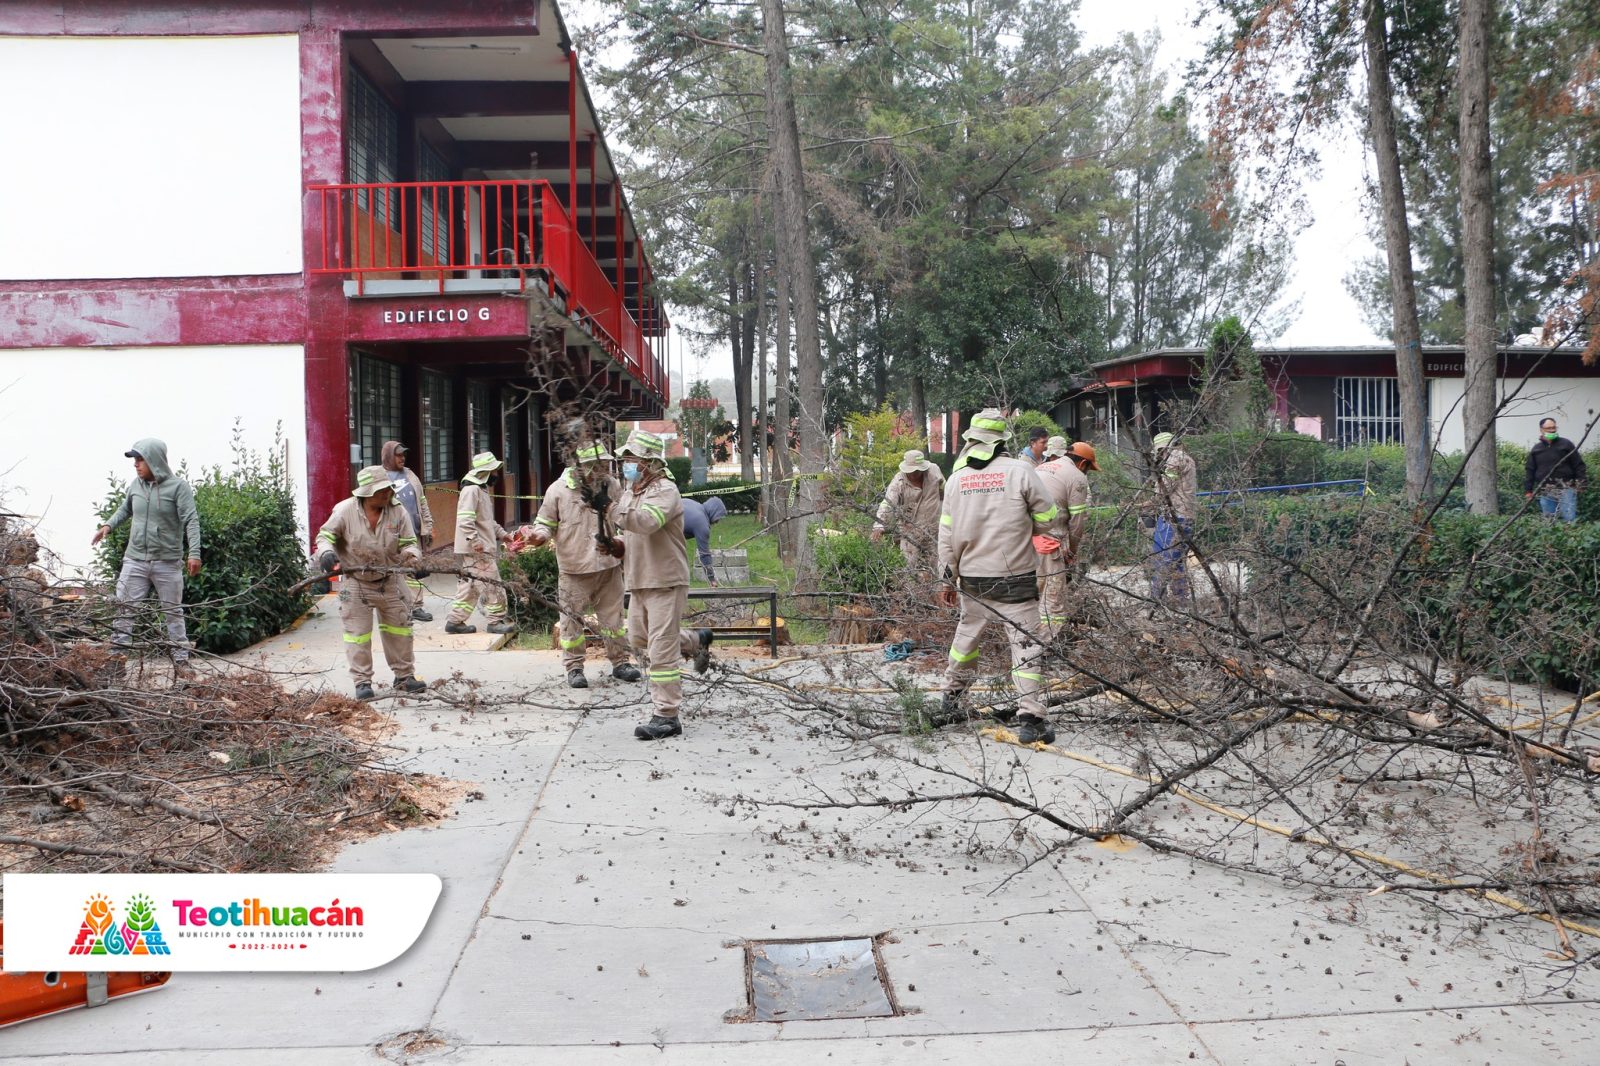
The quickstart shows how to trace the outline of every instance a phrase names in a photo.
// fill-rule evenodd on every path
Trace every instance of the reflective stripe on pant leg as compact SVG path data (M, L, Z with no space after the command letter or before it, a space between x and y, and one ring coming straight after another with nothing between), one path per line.
M589 602L585 575L560 572L558 576L557 595L557 604L561 611L558 632L558 643L563 653L563 665L565 670L583 669L586 643L582 615Z
M626 628L623 621L622 598L622 572L619 566L608 568L590 576L591 586L591 597L600 625L607 656L613 664L619 665L630 662Z
M958 692L964 690L972 681L980 654L980 641L988 619L981 606L981 601L962 592L960 596L960 617L953 637L945 679L945 691Z
M991 607L1004 619L1012 654L1011 679L1020 696L1019 707L1021 712L1043 717L1045 708L1041 693L1043 682L1040 666L1043 648L1036 640L1034 632L1040 610L1036 601L1017 604L990 603Z
M460 624L465 622L472 613L476 600L474 582L469 575L465 562L465 556L458 553L456 557L457 567L464 572L458 577L455 593L447 619L448 623Z
M361 594L358 581L352 577L341 580L338 596L340 618L344 636L346 658L353 680L358 683L371 681L373 674L371 647L373 624L373 611Z
M636 598L642 595L649 600L648 632L649 662L648 671L655 713L665 717L676 717L681 705L681 652L680 625L687 592L687 585L663 589L634 590L632 594Z
M410 604L402 583L396 575L369 593L379 616L379 630L386 663L397 679L412 676L415 672L414 643L410 621Z

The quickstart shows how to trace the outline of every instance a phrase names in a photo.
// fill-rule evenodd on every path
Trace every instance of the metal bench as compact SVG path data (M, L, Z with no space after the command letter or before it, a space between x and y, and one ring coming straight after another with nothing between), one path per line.
M734 639L768 639L771 658L778 658L778 589L774 586L742 586L738 587L697 588L692 586L688 591L688 599L713 600L752 603L767 602L768 608L767 625L714 625L699 627L710 629L716 636ZM624 592L624 607L628 605L630 593Z

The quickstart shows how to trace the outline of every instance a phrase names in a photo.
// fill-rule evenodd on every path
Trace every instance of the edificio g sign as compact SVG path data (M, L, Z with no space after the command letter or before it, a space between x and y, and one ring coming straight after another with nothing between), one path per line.
M382 320L384 324L404 324L466 322L470 321L474 314L479 321L488 322L491 317L490 308L485 305L475 308L433 308L384 310Z

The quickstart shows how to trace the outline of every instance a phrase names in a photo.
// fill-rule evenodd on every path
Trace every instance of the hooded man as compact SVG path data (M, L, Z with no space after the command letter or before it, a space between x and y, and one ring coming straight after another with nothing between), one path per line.
M559 634L568 686L576 688L589 687L584 673L585 643L583 613L592 607L597 615L600 631L615 679L632 682L642 676L631 662L623 620L623 573L620 559L598 547L598 536L614 502L622 496L621 486L611 474L612 455L598 442L577 447L573 462L545 493L530 540L537 547L553 541L558 567L557 601L561 609Z
M602 549L623 556L624 583L629 596L628 635L639 659L646 662L654 715L635 729L637 739L656 740L681 735L681 659L693 657L696 673L703 673L708 666L712 632L704 628L692 634L680 629L690 576L684 536L682 496L666 470L663 440L636 427L618 450L625 488L612 513L612 520L623 539L603 538Z
M890 526L898 527L899 547L908 566L915 568L926 559L932 559L937 540L939 517L944 488L944 477L938 466L927 460L922 451L913 449L906 452L879 505L869 538L875 542L880 540Z
M414 649L409 597L397 568L412 567L415 579L425 578L418 541L404 508L397 505L387 469L377 465L360 470L352 496L338 503L315 538L320 548L319 564L324 573L340 572L339 608L346 653L358 700L374 699L371 642L375 611L386 662L395 677L394 688L406 693L421 693L427 687L414 673Z
M486 631L495 634L512 632L516 626L508 619L506 590L499 582L499 545L510 537L494 518L492 488L499 480L502 463L492 452L486 451L473 456L470 471L462 477L456 517L454 549L461 574L445 627L447 634L476 633L476 626L466 624L475 607L480 607L486 619Z
M726 507L719 497L712 496L703 503L688 499L683 500L685 540L693 539L697 546L697 556L709 585L717 587L714 563L710 548L710 528L727 515Z
M1147 506L1153 511L1144 521L1153 526L1151 597L1159 603L1168 600L1188 603L1192 597L1185 566L1198 505L1196 464L1170 432L1155 434L1152 440L1152 483Z
M1039 619L1035 536L1052 532L1059 512L1033 467L1004 453L1012 434L999 410L991 408L978 413L963 436L968 445L959 457L944 496L938 541L939 561L949 582L938 597L946 607L960 605L960 617L951 646L939 718L951 722L961 717L961 697L975 676L982 635L993 620L1003 624L1012 649L1012 679L1020 697L1015 732L1020 743L1052 742L1056 735L1046 719L1038 661L1043 650L1033 635Z
M1047 442L1044 461L1035 469L1058 509L1057 528L1052 534L1036 539L1036 549L1040 555L1041 631L1047 641L1055 637L1066 622L1067 591L1087 519L1089 496L1088 470L1098 470L1092 446L1082 442L1070 449L1063 437L1054 436Z
M395 497L411 519L423 552L427 552L432 546L433 519L421 480L407 465L408 448L400 441L387 441L382 445L381 462L393 484ZM433 621L433 615L424 608L426 588L421 581L408 577L406 584L411 605L411 618L420 621Z
M97 546L113 529L132 521L116 589L117 613L113 628L113 645L122 651L132 646L133 609L154 591L164 615L172 659L178 677L192 676L183 607L184 575L197 576L201 568L201 529L193 492L187 482L171 473L164 441L148 437L135 443L124 455L134 460L136 477L128 483L122 501L107 523L99 527L91 543Z

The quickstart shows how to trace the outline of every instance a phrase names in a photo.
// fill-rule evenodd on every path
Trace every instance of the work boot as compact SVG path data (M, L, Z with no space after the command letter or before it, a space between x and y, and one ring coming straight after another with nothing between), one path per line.
M375 692L373 686L368 682L358 682L355 686L355 698L360 701L371 701L375 699Z
M658 740L682 734L683 730L677 717L666 717L658 715L653 715L649 722L636 726L634 733L636 738L644 740Z
M1016 719L1015 733L1019 743L1025 745L1042 742L1046 744L1053 743L1056 738L1056 733L1048 721L1035 715L1019 714Z
M502 634L515 632L517 627L514 623L509 620L489 623L486 627L486 632L492 634Z
M567 683L570 688L580 689L589 687L584 671L580 668L573 668L567 671Z
M428 622L434 620L434 616L423 607L419 606L412 610L411 616L414 620Z
M621 663L613 666L612 674L614 678L626 682L634 682L640 680L641 674L635 666L629 663Z
M991 707L989 717L996 722L1003 724L1010 724L1017 715L1015 708L1003 707Z
M186 660L174 661L174 679L181 682L191 682L197 678L196 669Z
M394 688L405 693L416 694L426 691L427 687L426 683L414 676L410 676L403 678L397 678L394 683Z
M693 669L698 674L704 674L708 668L710 659L710 648L714 639L714 633L709 628L702 628L695 631L700 646L693 656Z
M445 628L445 632L449 634L465 634L476 633L477 629L475 625L447 621Z
M962 692L948 690L942 693L938 711L929 718L929 724L936 728L951 724L965 719L965 712L962 705Z

